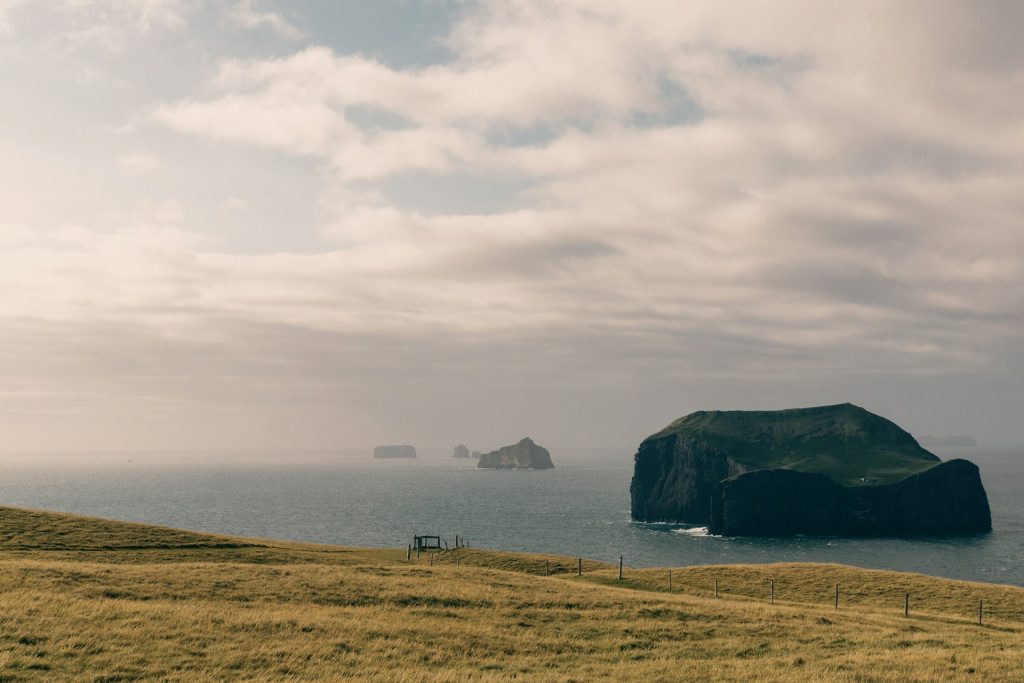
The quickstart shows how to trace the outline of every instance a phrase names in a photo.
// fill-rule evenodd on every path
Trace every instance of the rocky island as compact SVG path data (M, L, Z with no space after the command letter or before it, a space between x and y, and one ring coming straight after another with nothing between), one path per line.
M531 438L527 437L513 445L507 446L491 452L479 455L478 468L509 469L549 469L554 467L548 450L534 443Z
M977 466L961 458L942 462L893 422L848 403L839 405L776 411L701 411L685 416L643 441L636 454L631 489L632 516L635 521L685 523L707 526L712 534L757 536L807 534L872 535L967 534L991 530L991 514Z
M470 452L464 444L460 444L455 446L451 457L454 458L470 458Z
M411 445L388 445L386 446L379 446L374 449L373 458L386 459L417 458L416 448Z

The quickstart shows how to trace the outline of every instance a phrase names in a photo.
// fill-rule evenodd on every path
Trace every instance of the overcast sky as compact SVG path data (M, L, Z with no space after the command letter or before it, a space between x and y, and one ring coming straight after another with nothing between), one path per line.
M489 449L528 435L551 447L621 446L627 456L643 437L692 410L791 407L851 401L890 418L916 434L973 434L982 444L1024 443L1024 4L1017 2L798 2L410 1L0 0L0 446L3 450L354 447L396 442Z

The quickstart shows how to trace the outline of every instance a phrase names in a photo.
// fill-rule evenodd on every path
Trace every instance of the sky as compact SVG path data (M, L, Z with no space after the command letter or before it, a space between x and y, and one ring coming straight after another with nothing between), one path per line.
M549 447L631 448L673 419L700 409L769 409L852 402L892 419L914 434L972 434L984 445L1024 443L1024 40L1024 4L1015 1L717 2L565 0L296 0L0 0L0 451L345 448L397 443L489 450L528 435Z

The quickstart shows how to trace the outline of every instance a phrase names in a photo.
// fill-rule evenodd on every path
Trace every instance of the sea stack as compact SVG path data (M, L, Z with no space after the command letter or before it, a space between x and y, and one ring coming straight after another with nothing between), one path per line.
M385 446L379 446L374 449L373 457L381 459L403 459L416 458L417 456L415 447L411 445L389 445Z
M701 411L685 416L643 441L636 454L631 489L632 516L635 521L685 523L707 526L712 534L762 536L805 534L894 536L966 534L991 531L991 513L977 465L961 459L942 462L893 422L848 403L839 405L776 411Z
M531 438L527 437L513 445L507 446L479 456L478 468L507 469L549 469L554 467L548 450L538 445Z
M452 458L470 458L470 453L467 447L463 444L459 444L453 448Z

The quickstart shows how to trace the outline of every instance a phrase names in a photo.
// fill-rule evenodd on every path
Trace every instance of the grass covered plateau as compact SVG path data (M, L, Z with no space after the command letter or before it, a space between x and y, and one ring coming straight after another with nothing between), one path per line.
M845 404L773 411L700 411L680 418L648 439L655 440L671 436L710 445L752 469L784 469L825 474L841 485L858 486L869 480L874 484L891 484L931 468L940 462L939 458L921 447L912 436L890 421L852 404Z

